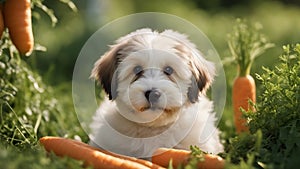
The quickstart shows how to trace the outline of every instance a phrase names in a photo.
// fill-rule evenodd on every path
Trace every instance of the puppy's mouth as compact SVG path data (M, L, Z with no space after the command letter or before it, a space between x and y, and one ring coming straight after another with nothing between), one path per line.
M148 127L158 127L167 126L171 124L176 121L178 113L179 111L180 113L180 107L165 108L145 106L140 108L136 115L141 116L147 121L139 122L140 125Z
M180 108L178 107L166 108L158 107L154 105L150 105L148 106L144 106L139 108L138 110L139 112L143 112L148 110L153 111L158 111L162 112L169 113L177 112Z

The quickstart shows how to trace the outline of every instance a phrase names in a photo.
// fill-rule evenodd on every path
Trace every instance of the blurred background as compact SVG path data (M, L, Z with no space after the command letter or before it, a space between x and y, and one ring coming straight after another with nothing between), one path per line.
M133 0L96 0L74 1L79 11L73 12L64 4L57 1L45 0L44 3L51 9L53 9L58 21L55 26L51 26L51 19L46 15L39 11L39 19L34 20L34 27L35 42L47 47L47 52L36 52L29 60L39 71L46 79L50 84L55 85L72 79L73 67L77 57L84 44L93 33L106 24L120 17L139 12L161 12L175 15L184 19L195 25L206 34L213 44L218 52L221 58L229 56L229 51L227 45L227 34L231 32L236 18L246 18L254 22L259 22L263 27L263 33L268 37L271 42L275 43L276 47L269 50L255 62L252 73L258 72L262 65L270 67L281 52L281 47L283 44L299 42L300 30L300 1L296 0L213 0L209 1L203 0L167 0L161 1L155 0L151 1ZM228 72L225 74L232 74Z
M140 12L161 12L175 15L184 19L195 25L206 34L218 52L222 60L230 56L227 44L227 34L231 32L237 18L245 18L254 23L258 22L263 26L262 31L276 46L266 52L255 61L251 71L252 76L262 72L262 66L269 67L274 67L278 61L278 57L282 52L282 45L295 43L299 42L300 37L300 1L296 0L189 0L166 0L162 1L154 0L150 1L136 0L96 0L74 1L78 10L74 12L68 6L57 1L45 0L44 4L54 11L54 13L58 20L57 24L53 27L50 17L35 9L34 29L35 42L47 48L47 52L35 52L27 61L33 68L37 70L47 84L63 92L63 98L68 102L70 107L65 109L72 107L72 88L71 83L74 65L81 49L90 36L100 28L106 24L120 17ZM236 75L236 66L232 63L226 63L224 65L227 82L227 97L225 110L220 125L224 130L232 129L231 91L232 82Z

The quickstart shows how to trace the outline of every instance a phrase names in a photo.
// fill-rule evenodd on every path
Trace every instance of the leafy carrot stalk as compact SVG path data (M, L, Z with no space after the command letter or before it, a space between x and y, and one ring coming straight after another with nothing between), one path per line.
M28 55L32 52L34 44L34 40L32 31L31 14L31 7L30 0L6 0L3 7L4 15L4 25L8 28L10 37L13 43L21 54L26 55Z
M192 156L192 152L190 151L179 149L159 148L154 153L152 157L152 162L156 164L160 165L164 167L168 167L171 160L172 167L174 168L178 168L187 165ZM225 161L220 157L216 155L206 154L202 154L202 159L197 160L196 163L195 167L198 169L208 169L212 168L217 169L223 169L225 166Z
M237 19L237 24L234 28L233 32L228 37L228 45L232 56L234 60L238 66L238 74L234 81L232 91L232 100L234 112L234 121L237 133L248 131L247 120L243 116L242 109L246 111L254 109L249 102L256 103L256 87L255 82L250 73L251 67L253 63L255 58L262 54L265 50L273 46L273 44L267 42L266 38L262 34L258 33L260 28L256 25L250 25L244 20Z
M4 29L4 24L2 10L3 12L3 5L4 4L0 3L0 39L1 39Z
M112 168L117 169L117 168L124 169L149 169L149 167L139 163L124 159L123 159L109 155L97 150L90 148L89 146L74 140L57 137L44 137L39 140L40 142L48 152L52 151L58 156L67 156L77 160L82 160L86 166L91 166L95 169L108 169Z

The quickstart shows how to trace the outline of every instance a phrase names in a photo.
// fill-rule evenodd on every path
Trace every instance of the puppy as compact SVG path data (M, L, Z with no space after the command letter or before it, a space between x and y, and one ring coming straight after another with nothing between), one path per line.
M205 152L216 154L224 150L219 138L219 132L214 123L216 120L212 102L208 100L205 94L213 81L214 75L214 65L210 62L204 59L201 53L197 50L195 45L188 40L186 36L177 32L170 30L166 30L160 33L149 29L140 29L117 40L115 45L111 46L110 50L103 55L95 64L90 76L99 81L108 96L103 102L93 118L91 126L91 145L103 148L116 153L143 158L151 157L154 150L160 147L171 147L183 149L189 149L190 145L195 145Z

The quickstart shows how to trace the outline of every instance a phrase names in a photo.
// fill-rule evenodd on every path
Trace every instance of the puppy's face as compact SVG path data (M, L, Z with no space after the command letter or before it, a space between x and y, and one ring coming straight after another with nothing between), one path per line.
M188 41L184 35L171 31L166 31L161 33L153 32L148 29L143 29L130 34L118 40L116 45L112 46L110 50L97 61L91 75L99 80L105 90L108 94L110 99L115 101L119 112L126 118L142 125L158 127L168 125L175 121L182 107L192 104L198 101L199 94L204 94L212 81L213 75L213 68L212 64L205 60L196 49L193 44Z

